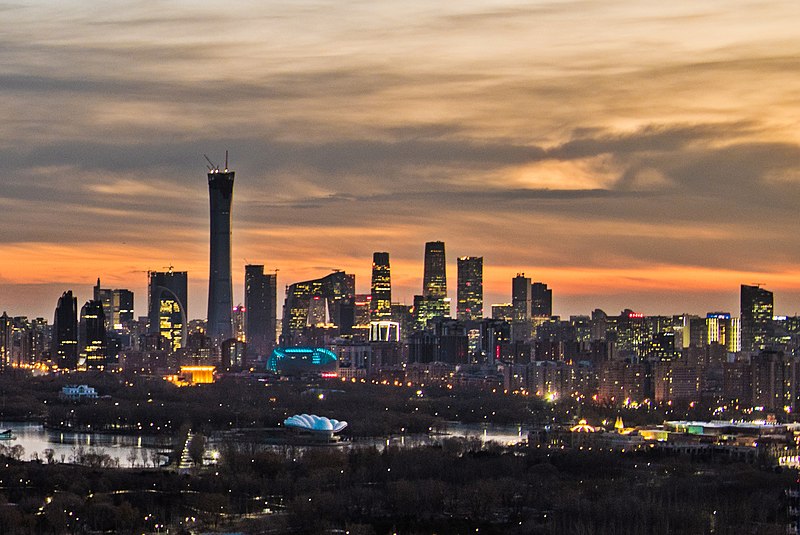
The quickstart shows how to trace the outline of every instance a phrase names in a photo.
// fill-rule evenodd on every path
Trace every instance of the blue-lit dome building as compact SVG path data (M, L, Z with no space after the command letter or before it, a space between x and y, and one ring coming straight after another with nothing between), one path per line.
M347 422L328 418L316 415L303 414L299 415L295 415L284 420L284 425L288 427L309 431L313 431L325 433L335 433L341 431L347 426Z
M281 375L293 375L316 374L326 377L334 377L338 375L338 359L335 353L330 350L323 348L299 347L291 347L289 348L275 348L267 362L268 369Z

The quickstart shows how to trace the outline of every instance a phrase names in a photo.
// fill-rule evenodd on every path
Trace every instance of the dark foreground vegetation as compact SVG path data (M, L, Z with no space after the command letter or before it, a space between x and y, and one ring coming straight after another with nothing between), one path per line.
M12 445L0 451L0 533L113 533L238 531L247 533L454 534L466 533L527 534L785 534L787 505L784 492L795 478L790 473L777 473L749 465L709 463L662 457L650 452L625 453L486 447L477 440L450 439L438 446L409 449L271 448L248 442L222 442L219 464L182 473L173 470L108 468L103 452L88 452L100 460L79 467L47 458L28 463ZM451 421L533 425L573 421L580 415L596 422L622 415L628 425L674 418L709 418L709 408L645 407L635 410L564 400L553 404L534 398L498 393L326 381L315 383L261 382L246 378L227 377L213 385L178 389L159 378L93 374L35 377L13 371L0 375L0 421L38 420L50 426L111 432L165 434L180 446L189 429L208 436L224 429L274 427L292 414L309 412L349 421L345 434L354 437L437 431ZM103 398L78 404L58 399L62 385L86 382L97 389Z
M481 446L478 440L446 439L441 447L390 450L324 448L267 450L253 444L226 444L219 465L185 475L163 470L100 469L60 464L25 463L7 459L0 464L0 533L117 533L225 531L310 534L325 533L378 534L469 533L524 534L672 534L677 533L784 534L786 523L785 491L793 480L792 474L764 471L749 465L692 463L682 458L660 458L648 453L606 453L558 450L554 452Z

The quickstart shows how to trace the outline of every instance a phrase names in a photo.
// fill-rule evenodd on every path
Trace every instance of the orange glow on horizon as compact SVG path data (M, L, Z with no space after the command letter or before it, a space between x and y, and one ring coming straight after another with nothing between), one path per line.
M517 272L525 272L532 280L546 282L555 294L554 313L561 313L558 302L561 297L592 296L626 293L635 294L672 294L677 288L682 294L723 292L737 295L739 285L761 282L774 292L800 290L800 270L791 265L781 266L769 272L742 271L673 265L641 265L623 268L528 266L494 265L489 257L484 257L484 304L486 316L490 314L492 303L510 302L511 280ZM166 262L156 248L96 243L73 247L53 244L21 244L0 246L0 253L6 262L2 282L5 288L41 284L75 285L77 280L88 290L99 275L104 287L130 288L136 293L137 313L143 314L146 307L146 269L160 270ZM391 257L393 301L409 304L413 303L413 295L421 292L423 265L421 244L418 258ZM201 247L191 262L175 262L176 269L189 271L191 317L200 317L207 283L207 249ZM308 266L308 257L285 257L273 259L281 269L279 273L279 315L283 297L282 288L291 283L323 276L331 271L322 267ZM356 274L357 293L369 293L371 270L371 256L366 252L362 258L328 256L315 259L315 263ZM455 304L456 286L455 252L448 251L448 282L449 294ZM242 290L243 266L234 266L234 302L243 301ZM53 291L52 300L45 308L50 309L59 295ZM651 311L658 312L658 303L654 301ZM16 313L31 313L23 310Z

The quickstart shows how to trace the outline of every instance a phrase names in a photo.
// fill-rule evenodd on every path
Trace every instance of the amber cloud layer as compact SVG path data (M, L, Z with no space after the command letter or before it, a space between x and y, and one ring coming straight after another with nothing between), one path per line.
M207 273L207 198L203 153L220 162L229 148L235 170L233 265L239 294L245 261L279 268L280 285L342 269L357 273L360 291L366 291L372 251L390 251L396 300L407 301L420 289L424 241L445 240L451 266L450 285L455 288L455 257L468 254L485 257L486 304L508 300L511 277L519 270L554 287L557 314L582 313L597 305L614 312L627 305L649 313L735 309L738 283L762 282L777 293L777 309L792 314L800 304L800 234L796 231L800 189L800 38L798 2L493 1L436 3L417 1L232 2L31 2L0 5L5 27L0 38L0 161L0 308L15 314L50 316L59 292L70 287L85 299L97 275L106 285L137 290L137 313L144 314L145 270L173 266L190 271L190 313L202 317Z

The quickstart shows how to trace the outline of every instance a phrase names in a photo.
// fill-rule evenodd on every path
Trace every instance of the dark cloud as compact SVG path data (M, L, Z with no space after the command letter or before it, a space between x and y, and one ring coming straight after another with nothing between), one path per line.
M741 135L753 133L758 128L755 124L748 122L738 122L734 123L650 125L632 132L622 133L603 132L598 129L577 130L575 138L547 152L548 156L558 159L570 159L590 157L602 154L612 154L621 158L639 153L653 152L658 153L683 151L695 143L709 144L734 138Z

